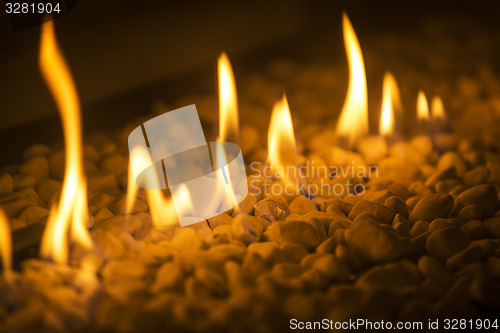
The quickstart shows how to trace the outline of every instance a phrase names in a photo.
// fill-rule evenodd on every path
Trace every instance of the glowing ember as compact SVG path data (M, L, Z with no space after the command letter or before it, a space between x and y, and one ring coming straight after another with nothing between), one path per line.
M291 181L291 178L284 174L286 170L297 166L297 151L293 125L288 102L284 94L283 98L279 101L275 103L272 113L268 134L268 160L271 167L277 171L282 173L283 179Z
M431 109L432 119L435 120L439 120L443 121L447 118L446 117L445 111L442 99L438 96L436 96L432 99L431 104Z
M389 135L393 134L394 130L394 125L395 121L394 110L400 111L402 110L398 86L392 74L388 72L385 74L383 82L383 92L382 109L379 128L380 135Z
M9 222L3 210L0 209L0 258L2 262L4 272L9 272L12 268L12 246L11 235L9 226Z
M425 95L423 91L419 91L418 95L417 104L417 117L419 121L426 121L430 119L428 103Z
M92 242L86 228L89 222L87 202L86 181L83 171L80 108L76 89L70 73L56 40L52 21L48 21L43 25L41 38L39 64L43 76L57 104L63 125L66 152L65 161L65 172L60 201L57 207L52 208L43 237L41 247L41 255L46 258L51 258L57 262L66 262L68 254L67 233L71 231L71 239L86 247L91 246Z
M219 108L219 117L220 121L219 126L219 136L218 141L225 142L233 142L238 143L239 139L238 111L236 90L232 68L226 53L222 53L218 60L218 74Z
M367 91L365 69L361 49L354 30L345 12L343 18L344 41L349 67L349 84L346 98L337 126L337 134L342 137L348 138L349 145L353 146L359 139L367 134L369 129L368 120Z

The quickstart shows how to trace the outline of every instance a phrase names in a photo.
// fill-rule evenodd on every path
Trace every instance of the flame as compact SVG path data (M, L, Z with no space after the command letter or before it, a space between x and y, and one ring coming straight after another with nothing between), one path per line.
M218 80L219 102L219 117L220 121L219 126L219 141L226 142L228 141L237 143L239 139L237 95L233 72L232 68L227 55L223 52L218 59Z
M182 202L182 205L180 207L179 205L175 206L176 211L178 215L183 216L194 216L194 207L192 201L190 192L188 188L185 184L181 184L175 193L176 198L180 198L179 202Z
M236 196L230 176L228 162L226 154L223 143L217 143L216 154L216 170L221 169L223 178L218 181L217 184L225 184L225 190L233 207L238 203Z
M418 95L417 104L417 117L419 121L426 121L430 119L428 103L425 95L423 91L419 91Z
M56 40L52 20L43 24L40 47L39 65L43 76L56 102L63 125L66 155L64 180L59 203L57 207L53 207L42 239L41 250L42 256L62 263L67 261L67 232L71 231L71 239L86 247L92 246L92 242L86 227L88 220L86 181L83 171L80 108L75 85L72 79L70 71L59 48Z
M131 165L129 165L127 180L127 186L126 207L126 214L130 214L132 211L134 204L136 200L136 196L138 191L138 187L135 180ZM141 170L143 169L139 169L137 170Z
M344 41L349 67L349 82L347 94L337 127L337 131L338 135L348 138L348 142L350 146L354 145L360 138L368 133L368 117L367 94L367 90L365 70L361 49L354 30L349 20L348 16L344 12L343 19Z
M380 135L389 135L393 134L394 130L395 117L394 116L394 109L401 111L401 103L398 86L393 75L389 72L387 72L384 77L383 82L383 92L382 109L379 128Z
M271 168L279 172L281 172L284 179L290 181L292 177L284 174L291 167L293 168L297 166L298 158L293 125L288 102L285 95L283 95L282 99L275 103L272 113L268 134L268 160Z
M9 226L9 222L3 210L0 209L0 258L2 262L4 272L9 272L12 268L12 245L11 234Z
M431 104L431 112L433 120L439 120L443 121L446 119L446 115L442 99L438 96L436 96L432 99Z

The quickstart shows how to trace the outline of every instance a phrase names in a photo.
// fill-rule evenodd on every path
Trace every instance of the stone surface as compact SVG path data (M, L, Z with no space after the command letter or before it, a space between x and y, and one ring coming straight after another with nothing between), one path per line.
M459 230L455 228L443 228L437 230L430 235L427 240L425 247L428 254L440 260L445 261L452 256L458 252L464 249L469 245L470 241L464 233Z
M437 193L430 195L426 196L419 200L418 202L412 210L409 219L411 223L413 223L419 220L424 220L430 222L437 218L444 218L448 217L453 207L454 202L453 197L447 194Z

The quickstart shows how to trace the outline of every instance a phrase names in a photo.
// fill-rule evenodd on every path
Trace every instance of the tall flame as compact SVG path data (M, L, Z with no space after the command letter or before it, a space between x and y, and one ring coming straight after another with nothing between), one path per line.
M382 109L379 128L380 135L389 135L393 134L394 130L395 117L394 116L394 109L401 111L401 103L398 86L393 75L389 72L387 72L384 77L383 82L383 92Z
M218 83L219 105L219 141L226 142L234 142L238 143L239 139L238 109L237 102L237 96L236 89L232 67L226 54L223 52L218 59Z
M272 169L285 171L292 167L296 167L298 158L295 138L292 120L288 102L285 95L283 95L282 99L275 103L272 113L268 134L268 160ZM283 175L286 180L291 180L289 175Z
M419 91L417 101L417 117L419 121L425 121L429 120L430 116L429 113L429 109L427 99L423 91Z
M0 209L0 257L3 267L4 272L9 272L12 268L12 245L11 234L9 226L9 222L3 210Z
M360 138L367 134L369 129L368 120L367 89L364 62L360 46L354 30L349 20L348 16L344 12L343 19L344 41L349 68L349 82L347 94L337 127L337 134L347 138L350 146L354 145Z
M443 121L446 119L446 115L442 99L438 96L436 96L432 99L431 104L431 112L433 120L439 120Z
M59 48L56 40L52 20L43 24L40 47L39 65L43 76L57 104L63 126L66 153L65 160L65 173L61 196L58 206L53 208L49 217L42 241L41 248L41 255L61 263L66 262L68 254L67 231L71 231L71 238L80 244L87 247L91 246L92 242L86 227L89 221L87 200L86 181L83 171L80 108L75 85L72 79L70 71Z
M137 186L133 173L132 169L133 170L131 165L129 165L127 180L127 186L126 207L126 214L130 214L131 213L135 203L138 190L138 186Z

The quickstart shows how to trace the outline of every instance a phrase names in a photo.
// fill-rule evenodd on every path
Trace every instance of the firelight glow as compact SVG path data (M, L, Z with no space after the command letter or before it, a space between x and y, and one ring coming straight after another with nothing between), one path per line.
M438 96L434 96L431 102L431 111L432 119L435 120L439 120L443 121L446 119L446 115L442 99Z
M75 85L72 79L70 71L60 50L55 37L53 22L48 20L42 27L39 62L40 69L48 87L57 104L63 126L65 146L65 172L59 204L52 207L43 236L40 250L43 257L52 259L57 262L62 263L67 262L68 252L68 231L72 239L84 247L90 247L92 243L87 227L89 220L87 200L86 179L83 172L82 147L81 118L79 101Z
M233 142L238 143L239 139L238 109L237 102L237 96L236 89L232 67L226 54L223 52L218 59L218 86L219 108L219 136L218 140L222 142Z
M417 119L420 121L428 121L430 117L428 104L427 99L423 91L419 91L417 101Z
M285 170L289 167L293 167L297 166L297 151L293 125L288 102L285 95L283 95L282 99L275 103L272 112L268 133L268 160L271 168Z
M12 242L10 229L8 220L3 210L0 208L0 257L3 267L4 272L9 272L12 268Z
M394 112L395 110L400 111L402 110L398 86L393 75L389 72L387 72L384 77L383 82L383 94L382 109L379 128L379 133L385 136L393 134L394 130L395 117Z
M348 16L344 13L343 18L343 23L344 41L349 68L349 81L346 99L337 125L337 135L347 138L349 146L354 146L359 139L368 134L369 129L368 120L367 88L364 61L359 43L354 30L349 20Z

